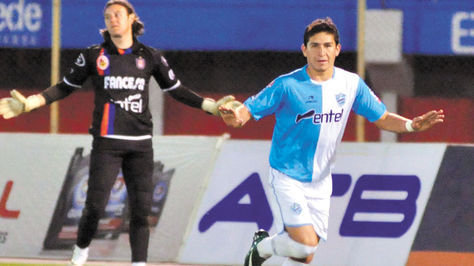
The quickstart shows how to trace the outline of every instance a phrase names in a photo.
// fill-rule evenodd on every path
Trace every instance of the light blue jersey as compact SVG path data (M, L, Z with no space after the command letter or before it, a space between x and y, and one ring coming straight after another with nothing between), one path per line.
M305 67L281 76L276 79L256 95L249 98L244 103L251 113L254 119L258 120L265 116L274 114L276 122L274 128L270 157L270 166L293 178L303 182L317 182L329 178L337 145L340 143L351 110L372 122L378 120L386 112L386 107L374 94L359 76L336 67L333 76L330 80L323 82L317 82L310 79Z

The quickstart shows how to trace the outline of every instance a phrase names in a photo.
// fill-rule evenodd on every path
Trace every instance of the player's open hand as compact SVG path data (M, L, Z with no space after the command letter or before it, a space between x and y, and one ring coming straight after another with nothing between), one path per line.
M12 97L4 98L0 99L0 116L3 116L4 119L8 119L19 116L21 113L29 112L46 104L44 97L39 94L31 95L27 97L23 96L20 92L16 90L12 90L10 93Z
M412 128L417 132L426 130L439 123L443 122L445 116L443 110L432 110L420 116L413 118L412 123Z
M219 107L219 111L223 120L224 121L226 125L236 128L241 127L245 124L246 120L244 116L243 118L241 114L247 110L243 110L243 108L247 109L246 108L241 102L234 100L224 104Z
M25 111L25 105L26 99L22 94L15 90L10 91L12 97L4 98L0 99L0 116L3 116L4 119L9 119L17 116L21 114Z

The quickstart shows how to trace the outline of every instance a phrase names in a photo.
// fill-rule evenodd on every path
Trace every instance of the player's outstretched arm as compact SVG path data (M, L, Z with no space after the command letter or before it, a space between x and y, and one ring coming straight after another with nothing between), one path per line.
M40 107L45 105L46 101L44 97L40 94L31 95L27 97L24 96L19 92L13 89L10 93L12 97L8 97L0 99L0 115L5 119L9 119L20 115L25 112L29 112Z
M235 99L235 97L231 95L227 95L221 98L216 101L211 98L204 98L196 93L192 90L180 84L176 89L169 91L170 96L176 100L191 107L195 108L199 108L206 112L206 113L211 114L216 116L220 116L219 107L224 104Z
M226 125L236 128L243 127L248 120L252 117L250 112L247 107L238 101L234 100L220 106L219 109L222 118Z
M435 125L443 122L445 116L443 110L433 110L426 113L416 117L411 120L396 114L388 112L381 118L374 123L378 128L398 133L415 132L420 132L429 129Z

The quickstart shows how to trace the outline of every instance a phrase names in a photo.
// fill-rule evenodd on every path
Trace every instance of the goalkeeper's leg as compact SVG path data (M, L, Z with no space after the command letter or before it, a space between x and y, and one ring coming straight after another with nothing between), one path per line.
M148 217L150 213L153 189L154 189L152 180L153 174L153 153L151 140L144 140L145 145L138 144L136 147L137 151L129 154L123 163L123 171L124 177L127 187L130 210L130 233L129 238L132 254L132 263L145 263L147 259L149 239L149 228ZM145 144L149 141L149 145Z
M91 241L97 230L99 220L104 211L110 195L110 193L119 171L122 159L121 158L107 152L99 149L93 149L91 153L90 167L86 202L79 224L77 244L81 249L89 246Z
M93 148L91 155L89 175L87 195L84 209L81 218L79 222L78 235L71 262L72 265L82 265L86 262L88 254L88 248L97 230L99 220L105 209L113 184L114 184L119 171L122 159L118 156L107 152L102 148L98 140L94 140Z

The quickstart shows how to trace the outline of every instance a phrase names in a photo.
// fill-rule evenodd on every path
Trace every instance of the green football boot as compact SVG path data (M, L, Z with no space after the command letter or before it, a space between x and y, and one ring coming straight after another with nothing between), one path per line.
M261 258L259 254L257 248L258 243L259 243L264 239L268 237L269 237L269 235L267 231L260 229L254 233L252 245L251 245L250 249L245 258L244 266L261 266L262 264L267 258Z

